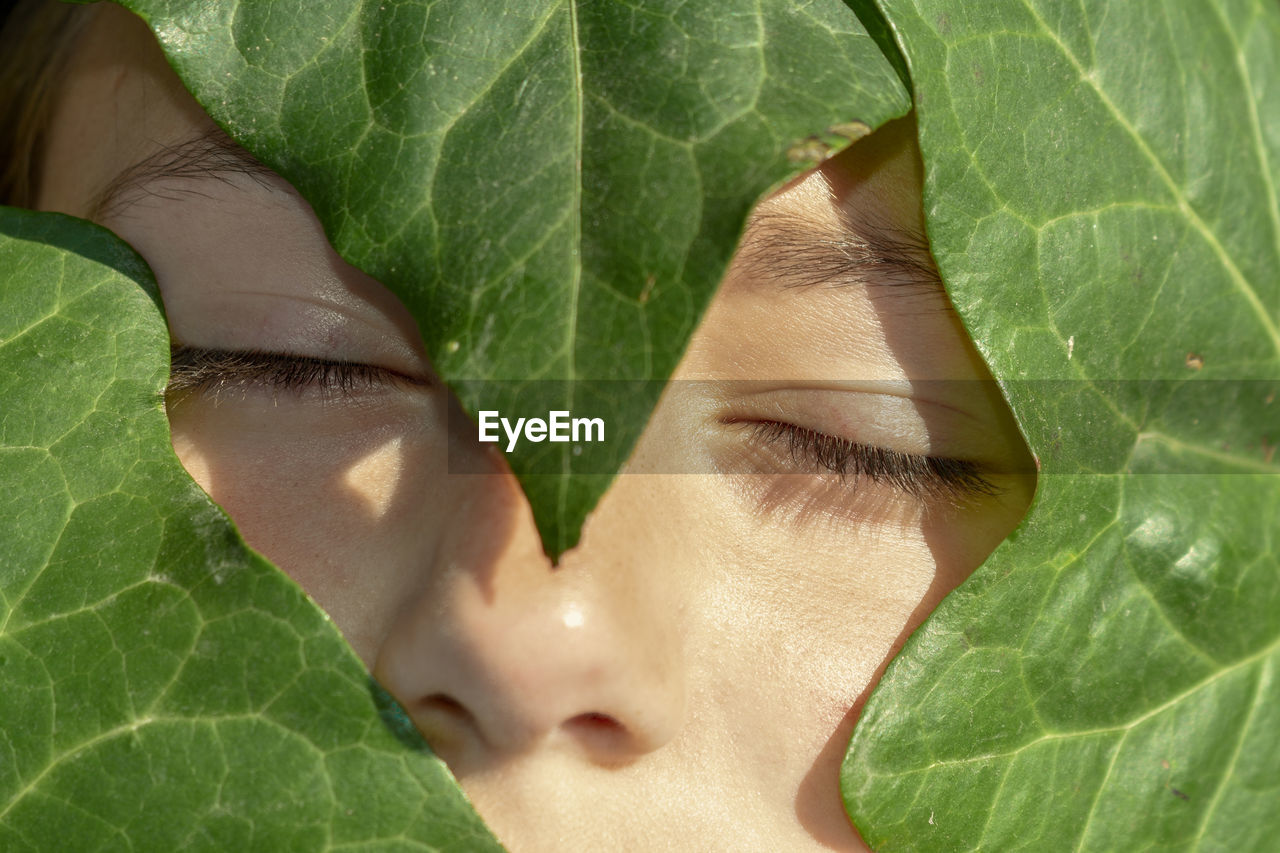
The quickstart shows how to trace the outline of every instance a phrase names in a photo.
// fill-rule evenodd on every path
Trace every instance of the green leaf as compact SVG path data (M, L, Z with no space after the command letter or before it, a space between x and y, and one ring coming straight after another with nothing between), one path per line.
M168 338L151 273L132 251L107 231L69 217L0 208L0 401L0 744L0 847L6 851L91 849L284 851L351 845L380 850L499 850L444 768L377 689L335 628L294 583L247 549L225 516L189 478L170 449L161 393L168 375Z
M660 0L640 4L553 2L497 3L480 0L318 0L300 14L281 3L209 3L202 0L127 0L151 25L186 86L231 136L294 184L314 206L336 250L399 294L418 320L434 365L473 416L483 408L530 418L557 409L606 420L608 445L581 459L565 444L508 459L527 492L547 552L555 557L576 543L582 522L626 459L724 270L744 218L757 197L805 164L788 157L813 148L806 140L855 121L874 127L909 108L902 83L854 14L838 0L724 0L711 5ZM628 393L615 393L607 382L638 379Z
M1280 5L1262 0L1207 0L1154 4L1009 0L963 5L942 0L884 0L881 5L910 65L927 173L926 206L933 250L957 307L1003 386L1042 468L1036 503L1021 527L909 642L866 707L843 767L843 793L855 821L876 850L1269 850L1280 828L1274 804L1280 799L1280 476L1274 447L1280 436L1280 86Z

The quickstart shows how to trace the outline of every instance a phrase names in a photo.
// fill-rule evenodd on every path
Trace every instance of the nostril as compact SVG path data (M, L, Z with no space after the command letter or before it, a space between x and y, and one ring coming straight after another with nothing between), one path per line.
M462 722L473 722L474 718L470 711L460 702L447 694L435 693L421 699L419 705L423 710L434 711Z
M432 749L452 767L463 754L467 744L478 737L483 738L472 712L458 700L446 694L435 693L416 701L413 715L415 724Z
M639 753L632 734L618 719L604 713L590 712L574 716L562 724L562 730L576 740L598 763L612 765L624 764L634 759Z
M579 714L567 721L567 726L574 727L589 731L608 732L622 729L622 725L614 718L606 714L595 712Z

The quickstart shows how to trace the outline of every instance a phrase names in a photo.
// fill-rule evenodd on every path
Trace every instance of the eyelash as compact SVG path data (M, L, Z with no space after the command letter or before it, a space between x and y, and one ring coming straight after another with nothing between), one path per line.
M277 391L299 392L313 388L326 396L337 393L344 396L389 385L425 387L431 384L428 380L381 366L268 351L242 351L199 348L179 345L171 348L171 372L166 394L206 393L216 396L223 392L253 386L264 387Z
M781 421L746 421L753 440L764 446L784 449L793 464L817 473L823 471L836 474L842 479L865 479L877 484L887 484L913 497L921 499L936 498L993 497L1001 494L1001 489L984 476L976 463L944 457L922 456L865 444Z

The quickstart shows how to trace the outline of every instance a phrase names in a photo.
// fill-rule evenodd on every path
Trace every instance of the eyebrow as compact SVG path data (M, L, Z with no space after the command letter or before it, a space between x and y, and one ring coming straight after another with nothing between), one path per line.
M89 218L95 221L123 213L129 206L145 196L172 199L203 194L191 187L159 187L166 179L214 179L233 186L233 176L247 176L265 188L275 189L269 179L279 179L274 172L233 141L221 129L216 129L173 145L164 147L155 153L125 169L109 182L94 200Z
M905 230L867 215L857 216L844 212L838 225L818 224L801 216L771 210L753 216L737 255L751 278L785 289L863 285L869 288L873 298L883 295L935 298L946 294L924 234L916 230ZM949 299L944 299L947 309L951 310Z

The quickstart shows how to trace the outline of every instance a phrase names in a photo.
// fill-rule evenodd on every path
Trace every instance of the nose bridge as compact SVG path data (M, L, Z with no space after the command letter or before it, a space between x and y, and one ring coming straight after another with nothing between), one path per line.
M461 502L461 517L425 571L431 575L417 600L407 603L380 650L375 674L409 711L435 747L432 730L455 729L441 734L443 740L457 740L459 728L497 755L517 754L545 743L566 744L599 760L614 761L657 749L676 735L684 715L684 685L677 632L655 591L638 582L635 554L624 554L608 540L594 540L586 529L579 545L554 568L542 550L527 503L513 482L483 484L488 496L473 496ZM493 523L508 515L509 530L493 530Z

